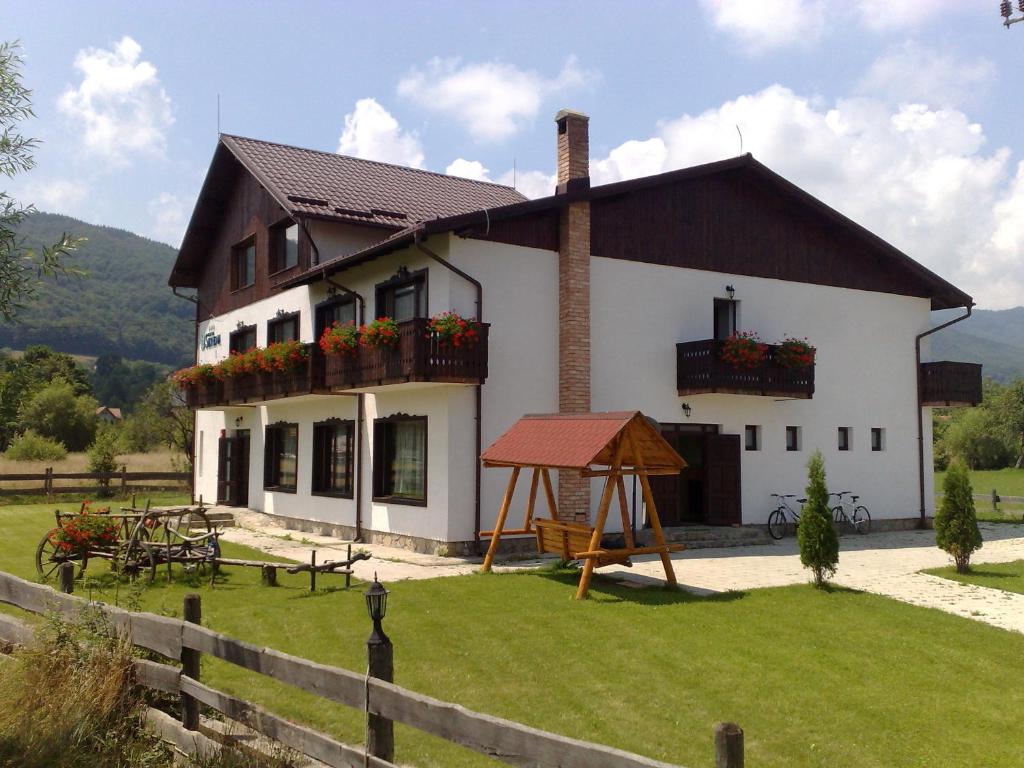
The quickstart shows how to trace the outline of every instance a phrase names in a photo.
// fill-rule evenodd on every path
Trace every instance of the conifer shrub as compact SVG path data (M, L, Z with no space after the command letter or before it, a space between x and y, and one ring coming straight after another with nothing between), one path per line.
M982 547L983 541L978 527L972 487L966 466L960 461L950 462L944 481L942 502L935 518L936 542L938 547L952 556L958 573L968 572L971 554Z
M806 490L807 501L801 512L800 522L797 531L801 563L812 571L815 585L822 588L830 577L834 575L838 564L839 552L838 536L833 525L832 515L828 505L829 495L827 488L824 462L820 451L815 451L808 464L808 473L809 483Z

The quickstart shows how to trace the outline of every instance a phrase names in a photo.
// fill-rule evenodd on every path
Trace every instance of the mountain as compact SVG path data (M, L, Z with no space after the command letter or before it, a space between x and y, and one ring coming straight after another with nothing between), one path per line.
M75 254L73 263L90 273L84 279L61 278L44 282L37 300L27 307L13 324L0 323L0 346L22 349L31 344L44 344L63 352L94 356L113 353L128 359L152 361L178 366L192 360L194 304L174 296L166 281L178 251L170 246L115 228L90 224L65 216L39 212L25 219L19 231L27 246L37 248L57 242L64 231L88 240Z
M1003 382L1024 376L1024 306L1003 310L975 310L970 318L932 335L932 352L930 359L983 363L983 376ZM963 313L962 309L935 313L936 324L948 321Z

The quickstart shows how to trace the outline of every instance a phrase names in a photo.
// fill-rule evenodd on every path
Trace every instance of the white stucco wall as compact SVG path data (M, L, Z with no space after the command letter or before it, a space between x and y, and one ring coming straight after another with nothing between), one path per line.
M594 410L638 409L659 421L718 424L722 433L743 434L745 425L762 426L761 451L741 451L743 523L765 523L772 506L771 492L804 494L807 460L815 448L823 452L830 489L856 491L876 518L910 518L918 514L915 335L929 327L929 301L925 299L668 267L601 258L592 258L592 404ZM713 298L726 298L726 284L735 286L739 329L757 331L770 344L787 335L806 337L817 349L814 397L806 401L731 394L676 395L675 343L713 337ZM799 426L802 431L802 450L785 451L785 426ZM852 450L843 452L837 449L837 429L842 425L853 429ZM885 451L870 451L870 428L885 429ZM931 465L930 430L926 431L926 467ZM688 420L680 409L684 400L693 408Z

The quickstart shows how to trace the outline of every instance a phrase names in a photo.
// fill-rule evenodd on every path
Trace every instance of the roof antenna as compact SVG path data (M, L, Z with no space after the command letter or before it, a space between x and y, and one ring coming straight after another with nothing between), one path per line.
M220 95L218 92L217 97L217 133L219 137L221 131L220 108Z
M513 188L516 189L517 187L517 171L516 158L514 155L513 160Z
M743 155L743 138L742 133L738 124L735 125L739 137L740 147L739 155Z

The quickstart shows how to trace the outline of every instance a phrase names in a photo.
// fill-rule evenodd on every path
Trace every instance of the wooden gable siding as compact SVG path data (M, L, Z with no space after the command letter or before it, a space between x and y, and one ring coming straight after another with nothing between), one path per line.
M221 210L222 214L214 233L209 240L210 244L199 281L199 298L203 315L217 315L252 303L275 293L278 284L308 268L311 262L309 242L302 227L299 228L299 262L297 266L270 276L269 271L269 228L286 218L286 212L252 175L239 167L233 184L227 185ZM252 286L235 291L231 290L231 257L232 247L253 234L256 238L256 259L255 280Z
M557 251L559 246L559 212L557 208L553 208L512 218L502 219L490 223L489 232L487 226L478 226L466 231L457 232L462 236L477 239L548 250Z
M734 172L653 187L592 200L591 251L592 255L727 273L914 296L927 296L927 290L909 269L872 244L820 214L769 187L751 174Z

